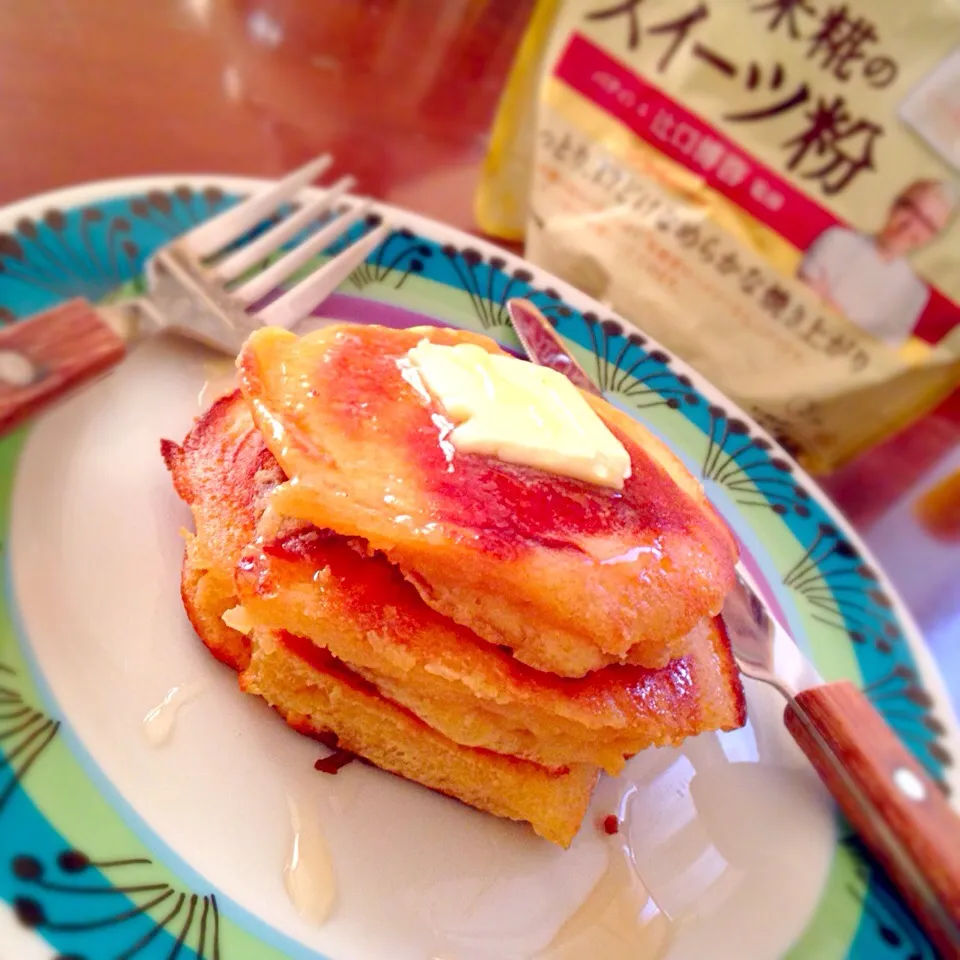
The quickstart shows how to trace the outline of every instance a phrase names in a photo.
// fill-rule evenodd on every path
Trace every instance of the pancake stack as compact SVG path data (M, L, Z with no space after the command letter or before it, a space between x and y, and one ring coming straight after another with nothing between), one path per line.
M164 440L163 454L178 493L193 511L196 533L188 535L181 590L188 617L212 654L239 672L241 690L264 697L295 730L333 742L381 767L496 815L529 822L546 839L567 846L580 826L600 771L617 774L629 756L651 745L674 745L703 731L736 729L746 719L742 689L717 613L733 581L737 545L693 478L650 432L600 399L586 398L631 456L631 475L620 491L453 449L444 409L419 380L406 354L424 338L440 344L473 343L497 353L494 342L462 331L337 325L302 338L271 328L254 334L239 357L241 390L212 404L181 445Z

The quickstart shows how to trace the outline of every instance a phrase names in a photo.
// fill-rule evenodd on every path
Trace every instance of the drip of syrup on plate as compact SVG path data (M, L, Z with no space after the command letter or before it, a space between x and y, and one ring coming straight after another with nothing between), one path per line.
M305 816L297 802L288 795L287 800L292 836L290 849L284 868L284 886L293 905L304 920L315 925L321 925L330 914L335 897L336 888L332 860L324 837L319 825L316 811L310 812Z
M653 960L665 956L672 940L674 924L659 908L640 880L632 864L626 843L619 841L608 828L608 822L618 823L615 817L607 817L602 823L601 832L607 835L612 846L608 867L588 896L561 928L546 949L537 955L537 960L577 960L584 957L602 957L606 960Z
M206 683L201 681L179 684L169 689L160 703L145 714L142 721L143 735L152 746L160 746L166 743L172 734L178 711L183 705L199 696L206 688Z

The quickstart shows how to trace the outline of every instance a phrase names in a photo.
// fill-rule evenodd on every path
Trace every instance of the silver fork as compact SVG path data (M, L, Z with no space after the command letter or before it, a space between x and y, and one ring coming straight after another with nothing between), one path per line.
M775 688L787 700L784 722L853 827L889 875L944 958L960 956L960 819L932 780L902 744L863 693L847 681L823 683L795 643L776 622L754 588L738 573L736 586L725 600L722 616L741 673Z
M262 325L292 326L309 315L387 235L388 226L379 224L271 301L265 299L285 280L301 269L370 212L372 201L349 202L341 212L335 210L357 181L351 176L343 176L316 196L295 203L303 190L331 167L332 157L322 155L155 251L144 266L148 291L143 297L98 307L78 298L0 330L0 431L7 430L72 389L122 360L130 344L155 333L170 332L195 340L234 356L250 333ZM254 270L322 219L320 225L263 269ZM250 236L253 229L277 214L280 219L256 236Z

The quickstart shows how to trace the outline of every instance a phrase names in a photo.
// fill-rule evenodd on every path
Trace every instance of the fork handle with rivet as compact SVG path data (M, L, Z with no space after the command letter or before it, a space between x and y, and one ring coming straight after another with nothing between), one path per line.
M943 794L863 694L849 682L843 681L813 687L798 693L785 712L785 725L820 775L849 822L891 878L943 957L960 957L960 820Z
M742 674L776 688L789 702L785 716L786 725L855 829L896 884L943 957L960 957L960 820L941 793L868 700L850 683L817 684L797 693L798 684L809 684L815 674L792 639L778 625L742 569L724 604L722 619ZM578 386L600 396L600 390L577 363L541 311L528 301L517 298L506 303L513 326L530 359L564 374Z
M0 433L7 431L82 384L95 378L121 361L126 353L126 341L93 305L82 299L74 299L38 314L0 329Z

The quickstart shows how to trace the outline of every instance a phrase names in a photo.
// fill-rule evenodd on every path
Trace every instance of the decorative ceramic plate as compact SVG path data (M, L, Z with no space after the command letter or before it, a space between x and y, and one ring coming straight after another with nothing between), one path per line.
M198 347L163 338L142 344L114 373L0 442L0 526L6 573L0 624L0 957L267 960L281 956L405 960L657 957L927 958L934 952L836 817L821 787L781 726L782 702L770 691L747 683L750 721L744 730L638 755L620 779L603 778L579 837L567 852L539 840L524 826L500 821L360 763L329 777L313 769L325 748L288 730L260 701L239 693L234 675L213 661L188 627L179 602L180 527L190 522L159 459L160 437L183 438L215 362ZM388 210L396 230L323 308L325 316L398 326L429 322L481 330L516 348L503 304L519 294L538 304L614 403L643 420L686 461L741 540L746 563L775 611L825 678L856 680L945 791L957 782L950 766L959 741L946 694L910 618L863 547L806 476L748 419L679 360L563 283L464 234L401 211ZM43 196L0 212L0 303L6 323L77 294L98 300L136 289L143 258L165 241L254 187L253 180L168 178L106 183ZM316 927L299 915L284 888L295 837L301 861L313 856L331 868L336 897L328 921ZM163 713L170 737L153 746L141 721L179 685L180 711ZM612 812L621 832L610 837L597 825Z

